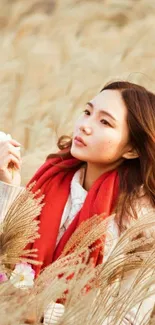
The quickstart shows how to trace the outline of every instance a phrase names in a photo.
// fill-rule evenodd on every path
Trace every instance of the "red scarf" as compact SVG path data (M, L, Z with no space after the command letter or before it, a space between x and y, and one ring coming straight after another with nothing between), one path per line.
M33 191L34 192L40 189L41 193L45 195L44 200L45 204L39 217L40 223L40 238L33 243L31 247L38 249L38 255L37 260L41 261L43 265L33 266L37 276L41 269L50 264L59 257L65 245L75 230L83 221L88 219L97 214L105 213L104 219L111 214L118 198L118 174L116 170L101 175L94 183L88 193L84 203L81 209L77 214L68 228L65 232L56 248L56 242L59 230L62 214L70 192L71 181L78 168L77 165L79 161L73 157L63 161L59 158L53 158L46 161L35 174L28 185L33 182L36 181ZM103 252L101 252L101 248L97 247L92 254L94 266L102 262L103 256ZM75 166L75 167L68 171L60 167L64 166L64 162L68 167Z

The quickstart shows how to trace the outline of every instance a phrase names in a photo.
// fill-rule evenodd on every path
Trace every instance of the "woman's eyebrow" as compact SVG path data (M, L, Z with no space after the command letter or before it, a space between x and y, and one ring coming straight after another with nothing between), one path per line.
M113 115L112 115L108 112L104 110L99 110L100 113L103 113L111 118L115 121L117 122L117 121L114 117ZM85 104L89 106L93 109L94 109L94 105L90 102L88 102Z

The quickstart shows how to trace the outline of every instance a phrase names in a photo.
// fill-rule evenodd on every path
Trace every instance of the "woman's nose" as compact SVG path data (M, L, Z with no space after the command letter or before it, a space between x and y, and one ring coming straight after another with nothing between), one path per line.
M91 127L82 125L81 124L80 129L81 131L86 134L89 135L93 132L92 131Z

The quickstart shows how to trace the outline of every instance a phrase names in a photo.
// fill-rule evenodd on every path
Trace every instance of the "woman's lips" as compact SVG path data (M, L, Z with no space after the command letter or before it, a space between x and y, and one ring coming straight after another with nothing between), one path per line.
M74 139L74 143L79 146L81 147L86 146L85 142L84 141L81 137L75 137Z

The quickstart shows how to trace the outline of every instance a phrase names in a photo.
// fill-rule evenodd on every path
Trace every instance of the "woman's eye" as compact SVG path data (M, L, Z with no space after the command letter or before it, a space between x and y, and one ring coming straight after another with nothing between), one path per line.
M111 127L111 125L107 120L103 119L99 122L101 122L103 124Z
M84 111L85 115L90 115L90 114L89 110L85 109Z

